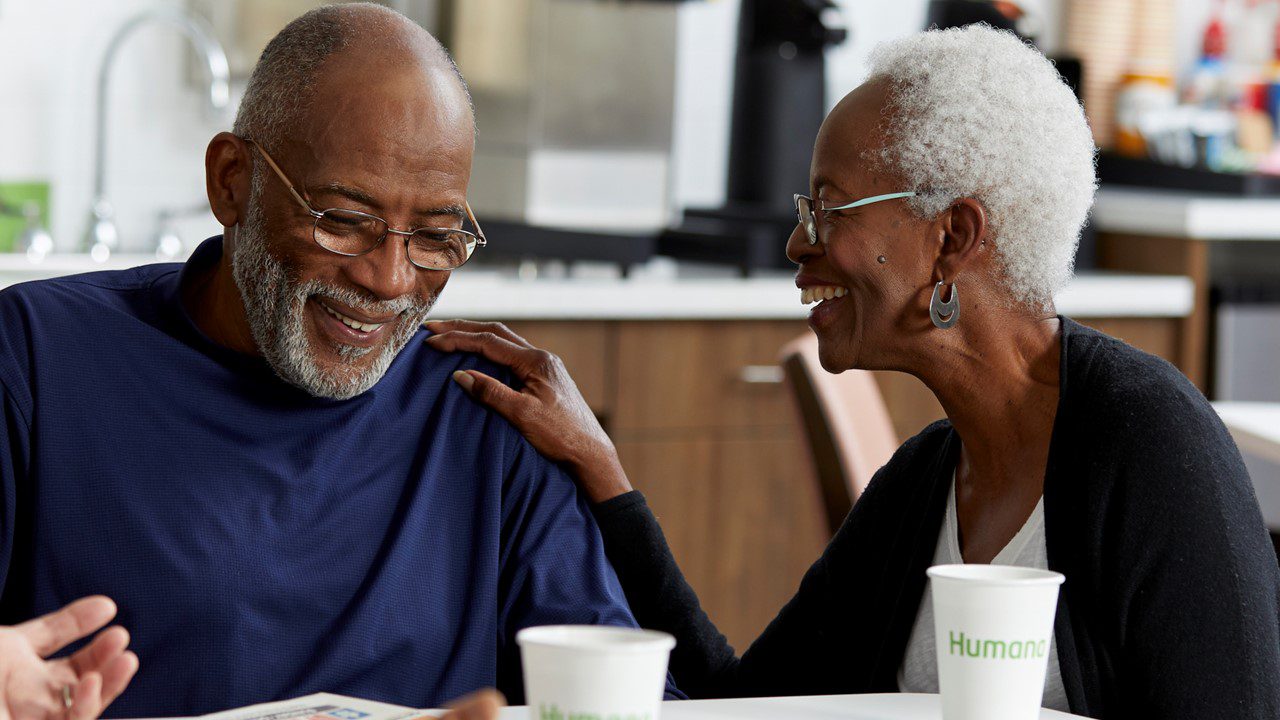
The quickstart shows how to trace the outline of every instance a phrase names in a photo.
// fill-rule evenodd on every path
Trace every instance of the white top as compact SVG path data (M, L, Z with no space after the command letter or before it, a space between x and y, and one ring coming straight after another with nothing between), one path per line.
M931 586L926 587L898 676L898 690L908 693L939 693ZM1009 542L993 559L991 564L1027 567L1048 570L1044 525L1043 496L1025 523ZM954 473L946 510L933 558L933 565L964 563L959 546ZM1051 638L1042 707L1067 712L1069 708L1061 678L1055 640Z

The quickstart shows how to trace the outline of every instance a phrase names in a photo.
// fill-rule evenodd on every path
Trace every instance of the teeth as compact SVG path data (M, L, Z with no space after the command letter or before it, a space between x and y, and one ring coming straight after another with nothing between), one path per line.
M381 327L384 323L371 324L359 322L344 315L339 313L323 303L320 303L321 307L331 315L336 318L349 327L364 332L372 332Z
M833 286L801 287L801 300L802 304L808 304L818 301L826 300L843 297L848 294L848 290L843 287Z

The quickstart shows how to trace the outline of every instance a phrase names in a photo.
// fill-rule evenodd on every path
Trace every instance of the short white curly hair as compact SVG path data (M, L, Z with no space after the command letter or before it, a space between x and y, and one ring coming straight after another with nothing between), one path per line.
M886 144L869 159L919 194L907 202L917 215L934 218L959 198L970 197L982 202L987 211L990 232L1004 280L1015 301L1045 310L1072 276L1076 248L1096 190L1094 142L1081 105L1047 57L1012 34L983 24L959 28L927 31L879 45L871 55L869 81L887 82L889 98L885 113Z

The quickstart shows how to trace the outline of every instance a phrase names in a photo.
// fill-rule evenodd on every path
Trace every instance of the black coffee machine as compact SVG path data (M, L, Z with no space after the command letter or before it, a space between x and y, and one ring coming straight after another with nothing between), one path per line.
M825 48L843 42L847 36L837 5L831 0L742 0L739 19L726 204L720 208L686 210L682 224L664 231L658 238L656 253L680 258L738 265L744 273L756 268L789 267L782 245L796 223L791 194L807 192L811 148L825 114Z
M656 253L678 258L736 265L744 274L757 268L792 268L783 251L785 240L796 224L791 194L807 191L809 163L813 144L825 113L825 48L843 42L849 34L840 21L837 6L829 0L742 0L732 113L727 200L723 207L687 209L680 225L663 231L657 241ZM1005 0L930 0L925 27L950 28L981 22L1015 32L1029 42L1034 40L1019 4ZM1058 57L1054 59L1065 80L1079 94L1081 66L1075 58ZM1076 266L1091 267L1094 261L1091 228L1086 228Z

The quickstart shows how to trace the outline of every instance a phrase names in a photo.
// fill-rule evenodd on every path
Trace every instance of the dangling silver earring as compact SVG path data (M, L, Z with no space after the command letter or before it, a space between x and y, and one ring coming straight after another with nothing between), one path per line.
M931 321L938 329L948 329L955 325L958 320L959 315L958 286L953 282L950 286L950 299L945 302L941 300L941 290L944 283L940 281L935 284L932 295L929 308Z

